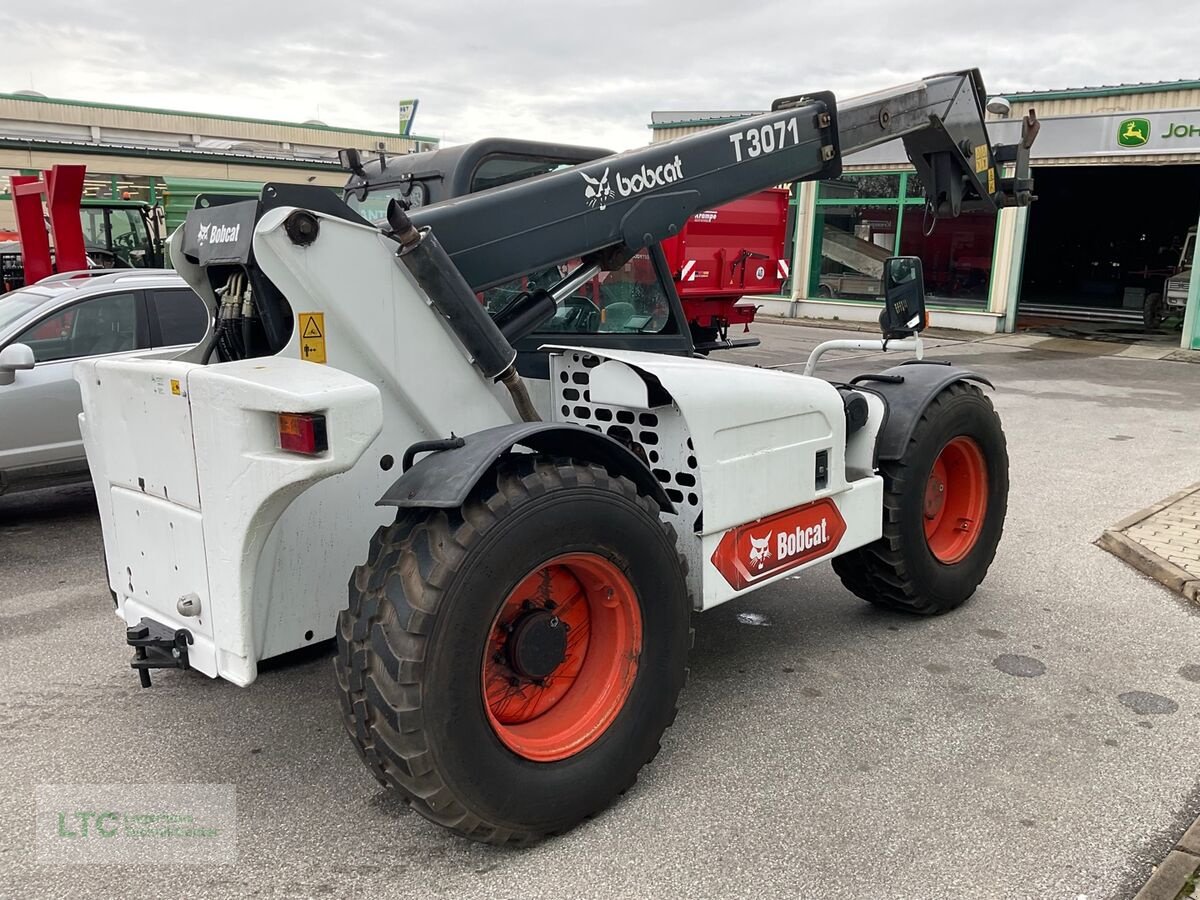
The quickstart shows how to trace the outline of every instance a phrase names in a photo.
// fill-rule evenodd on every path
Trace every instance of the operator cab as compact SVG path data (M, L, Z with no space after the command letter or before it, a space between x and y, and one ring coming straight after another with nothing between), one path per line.
M339 155L342 165L351 174L343 190L343 199L355 212L377 225L385 223L388 202L394 199L409 211L467 194L502 186L611 155L612 151L600 148L494 138L437 150L392 157L382 154L365 159L357 150L343 150Z
M433 151L389 158L383 154L366 159L355 150L341 151L342 165L351 172L342 197L351 210L376 225L386 225L387 204L393 200L411 213L468 194L500 188L611 155L612 151L600 148L495 138ZM693 342L664 256L658 244L640 251L620 268L600 272L577 287L559 306L556 313L531 334L515 342L521 375L548 378L548 357L537 349L547 343L562 343L569 334L569 343L692 356ZM533 291L550 288L582 263L576 258L479 291L478 296L493 317L503 314L517 299Z

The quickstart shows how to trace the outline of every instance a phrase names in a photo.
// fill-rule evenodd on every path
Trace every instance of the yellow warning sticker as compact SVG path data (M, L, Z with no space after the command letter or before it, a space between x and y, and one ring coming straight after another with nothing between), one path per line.
M326 353L324 315L319 312L306 312L298 314L298 327L300 334L300 355L302 360L323 364L326 363Z
M996 190L996 177L994 168L988 169L988 194L995 194Z
M176 396L181 396L181 385L179 379L170 379L170 385L171 393Z
M975 148L975 169L976 173L980 173L989 168L989 154L987 144L981 144Z

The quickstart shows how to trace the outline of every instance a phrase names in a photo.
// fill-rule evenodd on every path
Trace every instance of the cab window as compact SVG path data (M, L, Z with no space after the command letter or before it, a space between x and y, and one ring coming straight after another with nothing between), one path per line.
M517 182L573 166L578 163L499 154L495 154L485 158L473 171L469 189L472 193Z
M618 270L601 272L561 302L555 315L538 329L539 333L601 334L659 334L670 320L670 303L649 252L644 249ZM550 288L581 262L577 259L566 264L549 268L484 292L482 298L489 312L496 314L524 291Z

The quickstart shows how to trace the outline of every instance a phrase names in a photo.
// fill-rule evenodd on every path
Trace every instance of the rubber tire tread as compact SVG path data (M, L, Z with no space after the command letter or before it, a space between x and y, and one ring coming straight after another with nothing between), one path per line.
M977 386L962 381L953 383L939 393L923 411L901 459L882 463L879 470L884 479L883 534L879 540L834 559L832 565L845 587L861 599L880 607L921 615L939 615L956 608L972 596L992 562L1002 533L1007 504L1009 465L1004 433L990 400ZM905 497L914 478L924 484L944 441L934 434L947 415L961 415L964 403L976 407L994 426L972 436L980 445L989 473L989 496L983 531L965 560L955 565L940 565L930 554L923 530L914 526L913 511L905 509ZM923 489L909 492L910 502L922 502Z
M655 518L671 547L678 547L674 528L662 519L657 501L640 493L631 479L612 475L599 466L542 456L514 455L501 460L460 508L400 510L393 524L379 528L371 540L366 563L355 568L348 586L349 606L338 615L334 666L343 723L364 763L381 784L396 791L404 803L425 818L473 840L496 845L524 846L573 826L575 821L555 830L525 829L486 819L466 799L455 794L440 773L426 735L422 685L429 643L448 590L483 536L523 504L552 491L583 487L618 494ZM694 639L686 590L681 588L685 603L680 613L684 618L683 666L660 690L672 692L665 720L643 724L658 733L638 770L659 752L661 736L675 720L679 695L687 677L686 652ZM403 578L407 609L398 610L385 594L384 586L395 574ZM615 786L608 804L635 784L637 772L626 782ZM681 579L686 576L687 563L675 550ZM603 810L602 806L578 817L587 819Z

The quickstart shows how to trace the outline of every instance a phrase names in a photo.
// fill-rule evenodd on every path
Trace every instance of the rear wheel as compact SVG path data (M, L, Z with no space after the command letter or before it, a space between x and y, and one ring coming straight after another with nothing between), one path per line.
M594 466L516 456L503 461L460 509L404 511L373 538L367 565L357 567L351 581L349 608L339 615L337 673L345 725L371 771L423 816L476 840L522 844L566 829L602 809L633 783L640 768L656 754L662 734L672 721L686 672L690 614L683 561L653 499L639 495L633 483Z
M885 481L883 538L833 560L833 567L847 588L863 599L881 606L921 614L941 614L959 606L971 596L982 581L992 561L1003 529L1008 494L1008 462L1006 444L1000 422L988 398L976 387L960 381L944 389L923 412L901 460L885 462L880 468Z
M1146 295L1143 307L1143 324L1146 329L1150 329L1158 327L1162 322L1164 318L1164 312L1161 292L1154 292Z

